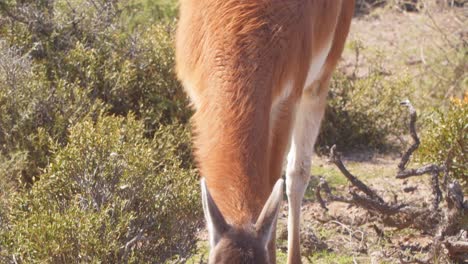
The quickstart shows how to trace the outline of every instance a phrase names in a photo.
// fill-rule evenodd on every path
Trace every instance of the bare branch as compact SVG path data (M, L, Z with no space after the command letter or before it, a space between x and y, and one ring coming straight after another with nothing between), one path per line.
M444 169L443 167L444 174L442 182L443 189L448 187L449 173L449 168L451 167L453 154L454 150L454 145L452 145L449 150L447 156L447 157L444 163Z
M382 203L385 201L366 185L361 181L351 174L346 168L342 162L341 159L340 155L336 152L336 145L333 145L330 151L330 161L332 161L349 181L360 190L373 199L374 199Z
M468 241L451 241L449 240L445 242L445 244L449 250L451 252L456 254L457 253L467 253L468 251Z
M428 165L418 168L414 169L403 170L398 172L396 178L401 179L409 178L410 177L414 176L418 176L426 174L435 172L438 173L440 169L440 167L436 165L432 164L428 164Z
M419 147L420 143L420 141L416 132L416 128L415 126L417 115L415 108L413 106L409 100L404 100L406 101L401 102L401 105L407 106L409 110L410 114L410 122L409 126L411 137L412 137L414 141L413 145L409 148L403 156L398 166L399 170L401 171L405 170L405 168L413 152Z
M316 188L315 194L318 201L320 205L324 210L328 211L328 209L326 205L326 203L323 199L321 195L321 192L322 186L326 184L325 180L321 177L320 178L320 182Z
M431 185L434 197L433 204L433 210L438 210L440 202L441 202L442 198L442 194L441 190L439 186L439 175L438 170L432 172L432 181Z
M433 209L438 210L439 205L442 198L442 194L441 190L439 186L439 174L441 171L445 171L444 184L448 181L447 178L447 169L446 165L449 163L448 159L445 163L445 166L440 166L433 164L429 164L419 168L413 169L406 169L406 166L411 156L414 152L420 145L420 141L417 134L415 125L416 121L417 115L416 111L409 100L405 100L400 104L408 107L410 114L410 119L409 128L411 136L414 141L413 145L405 152L398 166L399 170L397 174L396 178L401 179L430 173L432 175L431 180L431 185L433 192L434 197L433 204Z
M378 212L385 215L393 215L400 212L400 208L401 209L407 206L406 204L389 205L385 202L379 202L360 195L352 191L350 191L351 196L352 194L352 199L353 203L365 208L369 210L377 211Z
M355 205L366 209L371 211L375 211L384 215L390 216L400 212L400 210L408 205L405 204L390 205L385 202L381 202L371 198L364 196L360 195L352 190L349 192L352 198L348 198L338 195L333 195L326 181L322 177L319 184L316 189L316 196L320 204L323 209L328 210L326 203L323 199L320 192L323 190L326 194L328 200L342 202Z
M380 218L384 225L403 229L411 226L426 232L436 232L431 252L428 257L423 260L411 257L411 263L430 263L439 256L441 249L445 247L451 259L468 259L468 241L466 233L461 226L463 217L467 214L468 204L464 200L464 196L460 185L456 181L449 184L448 171L453 150L449 150L449 156L443 165L429 164L419 168L411 169L406 169L408 162L415 150L419 147L420 143L415 127L416 117L416 111L409 101L401 102L408 107L410 114L409 130L414 142L404 154L398 166L398 172L395 178L402 179L431 173L431 185L434 198L431 208L423 208L413 207L408 204L399 203L395 200L393 204L385 201L365 184L347 170L336 150L336 146L332 147L330 153L330 161L334 163L342 173L352 184L349 191L350 197L341 196L333 194L325 180L321 178L316 190L316 196L322 208L327 210L326 202L321 195L322 190L326 195L328 200L342 202L355 205L365 209L370 212L375 212ZM440 187L439 177L441 172L444 172L443 183L447 208L442 212L439 208L442 197L442 191ZM401 263L410 263L405 260L401 254L400 259ZM374 226L379 235L380 230ZM461 235L455 235L461 230Z
M328 200L342 202L351 204L353 203L352 199L349 199L339 195L336 195L332 194L331 190L329 187L327 182L322 178L321 177L320 182L316 190L316 196L319 196L321 201L321 207L325 209L326 210L328 210L327 206L326 208L326 203L322 198L320 194L321 189L322 190L326 193L327 197Z

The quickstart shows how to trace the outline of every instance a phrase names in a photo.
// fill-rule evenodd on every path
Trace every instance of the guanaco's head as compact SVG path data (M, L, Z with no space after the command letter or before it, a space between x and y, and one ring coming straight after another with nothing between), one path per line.
M228 224L209 193L207 186L203 178L201 182L203 207L208 227L211 250L209 260L209 264L222 264L226 263L235 264L269 264L269 259L267 246L277 221L277 218L283 194L283 179L277 181L269 198L265 204L255 224L249 226L235 227Z

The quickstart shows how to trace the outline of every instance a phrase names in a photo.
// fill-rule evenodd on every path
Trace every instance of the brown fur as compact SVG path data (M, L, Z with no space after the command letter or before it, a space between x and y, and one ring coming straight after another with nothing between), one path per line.
M177 73L189 95L196 110L193 120L195 132L195 154L200 172L205 179L214 200L228 223L239 228L255 221L281 172L283 161L289 143L294 114L295 106L303 94L305 82L311 61L326 44L330 38L334 38L332 48L327 58L323 75L330 76L341 54L349 28L349 22L353 12L354 0L181 0L176 49ZM274 101L279 97L287 81L293 81L293 92L279 106L279 115L274 124L270 124L270 115ZM313 85L312 93L323 94L328 88L328 80L325 85Z
M265 253L265 248L261 244L257 242L254 232L240 229L241 230L231 230L219 243L216 247L223 250L214 250L215 254L210 255L209 263L226 264L236 263L249 264L267 264L268 257Z

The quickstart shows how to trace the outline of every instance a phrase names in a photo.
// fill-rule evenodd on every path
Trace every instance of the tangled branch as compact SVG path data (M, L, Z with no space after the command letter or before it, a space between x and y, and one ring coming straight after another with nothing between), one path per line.
M391 203L386 201L374 191L347 170L334 146L330 149L330 161L334 163L351 184L348 197L333 194L327 183L322 177L317 187L315 195L322 208L327 210L327 202L322 196L323 192L326 196L327 200L348 203L365 209L379 216L384 224L402 229L411 226L426 231L434 230L437 234L434 238L433 248L429 257L424 260L412 260L421 263L428 263L440 250L442 245L447 249L452 259L464 258L468 259L468 242L466 230L461 230L461 218L468 212L468 204L464 202L463 192L458 182L454 181L448 184L447 164L451 161L447 159L444 165L428 164L418 168L407 169L407 165L412 155L420 145L420 141L416 131L416 124L417 116L416 111L410 102L406 100L400 104L406 106L410 114L409 131L414 143L404 153L398 166L397 179L402 179L429 174L431 175L431 185L433 197L432 208L416 208L404 203ZM444 171L445 200L448 207L441 213L439 209L443 196L439 181L439 175Z

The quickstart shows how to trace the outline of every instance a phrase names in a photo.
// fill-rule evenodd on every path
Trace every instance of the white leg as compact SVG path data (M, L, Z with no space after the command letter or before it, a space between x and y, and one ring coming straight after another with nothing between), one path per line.
M286 181L286 190L288 198L289 207L288 226L288 264L294 264L301 263L300 246L300 213L301 203L310 178L311 158L316 138L319 132L321 120L323 116L325 104L326 94L321 96L314 94L309 90L304 92L298 107L292 138L290 150L287 158Z

